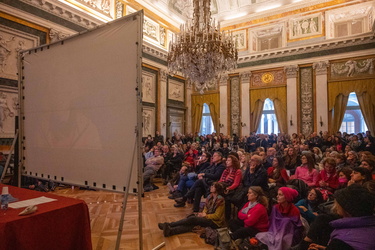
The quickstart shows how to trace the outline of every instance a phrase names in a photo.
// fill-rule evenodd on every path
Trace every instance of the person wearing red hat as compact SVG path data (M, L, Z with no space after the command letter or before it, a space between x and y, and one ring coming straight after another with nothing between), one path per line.
M300 214L299 210L293 203L297 196L299 192L294 189L287 187L282 187L278 189L277 200L278 204L274 205L273 209L270 216L270 226L268 232L262 232L257 234L256 238L268 247L269 250L283 250L290 249L290 247L300 242L302 239L303 226L300 218Z

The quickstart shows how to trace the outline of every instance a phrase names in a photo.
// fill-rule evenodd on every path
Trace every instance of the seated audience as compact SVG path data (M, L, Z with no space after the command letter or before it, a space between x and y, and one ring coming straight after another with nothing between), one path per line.
M269 221L267 210L268 206L268 199L265 195L261 187L257 186L253 186L248 189L248 201L242 209L238 213L238 219L230 220L229 223L229 228L231 231L230 235L233 240L242 239L249 237L253 237L259 232L264 232L268 231Z
M298 195L297 191L291 188L286 187L282 187L278 189L277 202L278 202L273 208L270 217L270 226L268 232L260 232L255 237L268 247L269 250L284 250L288 249L297 243L301 240L303 227L300 218L300 213L298 208L293 204L294 200Z
M174 235L189 232L196 226L206 227L210 227L216 229L222 227L225 223L225 214L224 216L225 205L224 196L223 198L224 187L222 183L214 182L210 188L210 193L206 200L205 206L202 212L198 213L194 216L190 216L187 218L179 221L168 223L159 223L158 225L159 229L163 230L164 237L168 237Z
M348 182L348 186L349 186L355 183L356 184L362 185L366 182L372 179L372 176L369 170L365 168L359 167L354 167L353 170L351 174L351 178Z
M283 157L274 157L272 162L272 166L271 167L267 169L268 178L268 182L270 186L285 186L287 181L289 180L289 177L286 170L284 166L284 162L282 158Z
M291 179L299 179L305 182L308 186L313 187L316 185L318 177L318 172L315 168L314 158L313 160L312 154L302 154L301 159L302 165L298 167L297 168L294 176L291 177Z
M302 217L306 219L309 224L313 221L318 214L318 207L324 200L323 201L323 196L319 189L317 188L310 188L308 195L306 199L302 199L294 205L298 207Z
M144 191L150 191L158 188L153 182L153 178L156 174L157 172L164 163L164 158L159 154L161 154L160 149L156 148L154 150L153 156L152 156L146 160L145 165L146 163L146 167L144 169L143 177L144 185L143 183Z
M375 234L375 217L373 213L375 205L375 196L369 192L366 188L356 184L354 184L344 189L338 190L335 194L334 208L336 211L342 218L330 222L330 224L334 229L330 236L330 240L327 247L316 244L311 244L309 248L311 250L319 250L324 249L329 250L333 249L348 250L356 250L375 249L375 241L373 237Z

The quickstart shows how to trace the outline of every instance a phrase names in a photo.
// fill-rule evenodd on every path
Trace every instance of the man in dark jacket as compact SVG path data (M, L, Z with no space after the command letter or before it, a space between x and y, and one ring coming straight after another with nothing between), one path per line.
M219 152L215 152L212 157L212 164L207 168L202 171L202 172L198 174L198 179L187 193L187 194L180 198L175 199L176 202L175 207L184 207L186 202L188 198L194 198L193 207L193 212L199 212L199 209L201 197L209 193L209 188L214 182L219 180L222 174L225 169L225 165L222 162L222 154Z

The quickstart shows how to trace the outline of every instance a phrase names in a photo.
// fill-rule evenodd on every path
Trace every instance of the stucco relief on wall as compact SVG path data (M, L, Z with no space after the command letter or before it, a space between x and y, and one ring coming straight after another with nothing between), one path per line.
M313 81L312 68L302 68L300 69L301 77L301 95L301 123L302 133L307 136L311 134L312 133L314 128L313 117L314 117L313 110Z
M142 101L145 102L151 103L155 103L156 87L156 75L152 73L146 71L142 71Z
M16 88L13 92L8 89L4 90L5 89L0 89L0 136L3 137L11 137L14 135L15 129L15 118L18 114L18 95L17 90Z
M278 70L273 70L265 72L252 72L252 73L251 88L263 87L274 86L284 85L286 84L286 80L285 75L282 69Z
M184 85L182 82L171 80L169 80L168 83L168 99L177 101L184 102Z
M233 39L233 40L235 43L238 50L246 50L247 48L247 31L245 30L238 30L240 31L235 31L232 33Z
M149 135L154 135L155 133L155 108L153 107L143 106L142 114L143 130L143 137L147 137Z
M18 80L17 71L18 73L17 64L17 57L19 51L35 47L39 45L39 38L35 36L18 31L2 26L0 26L0 77L9 79Z
M289 38L292 39L311 36L322 34L322 16L319 12L319 14L316 14L297 18L291 19L289 21Z
M114 6L114 0L69 0L70 3L72 3L77 6L82 5L94 11L112 18L111 13L110 13Z
M331 64L331 79L352 78L358 77L361 76L367 76L375 74L374 69L374 62L375 58L369 58L367 59L349 60L341 62Z

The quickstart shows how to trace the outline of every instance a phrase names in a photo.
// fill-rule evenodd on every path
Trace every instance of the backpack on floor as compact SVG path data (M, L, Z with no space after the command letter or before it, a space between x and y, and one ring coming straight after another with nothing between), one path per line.
M206 227L205 230L205 242L212 245L217 246L218 244L219 235L217 230L210 227Z

